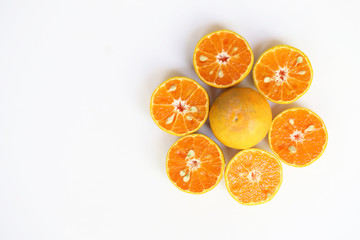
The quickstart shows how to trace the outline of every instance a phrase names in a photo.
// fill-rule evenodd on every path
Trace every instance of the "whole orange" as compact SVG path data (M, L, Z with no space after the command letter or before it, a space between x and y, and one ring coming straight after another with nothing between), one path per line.
M250 88L232 88L223 93L216 99L211 108L209 116L210 124L212 130L215 136L220 142L229 147L239 149L245 149L253 146L260 142L267 134L271 125L272 119L272 115L270 106L265 97L256 91Z

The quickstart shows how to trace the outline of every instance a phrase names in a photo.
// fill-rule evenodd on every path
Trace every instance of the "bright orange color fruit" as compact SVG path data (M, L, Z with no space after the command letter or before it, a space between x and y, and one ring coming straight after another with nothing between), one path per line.
M272 120L272 115L270 106L265 97L256 91L250 88L231 88L220 95L215 101L211 107L209 118L211 128L216 138L225 145L232 148L241 149L245 149L254 146L264 138L270 128Z
M296 48L284 45L280 45L269 49L262 54L256 63L253 70L253 76L254 82L258 90L269 100L276 103L285 104L294 102L307 92L311 84L313 76L313 72L311 64L307 56L302 52Z
M228 30L220 30L211 33L205 36L197 43L193 57L193 62L195 70L200 79L211 86L219 88L225 88L233 86L241 82L249 73L252 67L254 60L253 52L245 39L236 33Z
M183 77L174 77L167 80L157 87L153 93L151 98L150 109L151 115L156 124L163 130L168 133L178 136L183 136L197 131L205 122L207 118L209 109L209 98L207 93L203 87L195 81L189 78Z
M220 181L222 177L225 165L223 154L221 150L216 143L206 136L201 134L193 134L181 138L171 146L167 154L166 169L168 176L172 183L179 189L185 192L195 194L201 194L209 191L215 187Z
M328 137L327 131L324 123L320 117L309 109L303 108L292 108L286 110L281 113L274 119L270 129L268 137L270 146L273 152L286 164L297 167L302 167L310 165L322 155L326 148Z
M271 154L263 150L254 148L250 149L244 150L234 156L227 166L225 172L225 178L226 186L231 196L240 203L246 205L255 205L264 203L270 201L275 195L279 189L282 182L282 167L280 161Z

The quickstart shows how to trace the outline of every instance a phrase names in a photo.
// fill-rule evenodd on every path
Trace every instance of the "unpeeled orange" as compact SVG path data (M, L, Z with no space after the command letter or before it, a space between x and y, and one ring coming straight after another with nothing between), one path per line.
M225 145L232 148L241 149L245 149L255 145L265 137L271 125L272 115L270 106L266 99L258 92L250 88L233 88L224 92L216 99L211 108L209 116L210 124L212 130L216 138Z

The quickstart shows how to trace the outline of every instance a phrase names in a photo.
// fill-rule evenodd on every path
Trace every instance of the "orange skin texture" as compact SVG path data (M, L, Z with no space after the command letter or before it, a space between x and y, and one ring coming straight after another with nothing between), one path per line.
M237 149L246 149L258 144L266 135L270 128L272 120L272 115L270 106L265 97L256 91L250 88L232 88L221 94L215 101L211 108L209 116L210 124L212 130L215 136L220 142L229 147Z

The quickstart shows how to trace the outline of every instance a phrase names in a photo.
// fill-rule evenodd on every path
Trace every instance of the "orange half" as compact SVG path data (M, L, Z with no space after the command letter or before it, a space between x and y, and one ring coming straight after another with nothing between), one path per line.
M194 194L201 194L209 191L215 187L220 181L222 177L225 165L223 154L221 150L216 143L206 136L199 134L193 134L181 138L171 146L167 154L166 169L168 177L175 186L182 191Z
M264 203L270 201L278 191L282 182L282 167L280 161L271 154L263 150L254 148L250 149L244 150L241 151L233 157L227 166L225 172L225 178L226 186L231 196L240 203L246 205L255 205Z
M205 36L197 43L193 57L193 62L195 70L200 79L211 86L219 88L225 88L233 86L241 82L249 73L252 67L254 59L253 53L247 41L241 36L234 32L227 30L218 30L220 31L213 32Z
M207 93L203 87L195 81L189 78L183 77L175 77L167 80L157 87L153 93L151 98L150 109L151 115L156 124L163 130L168 133L178 136L183 136L195 132L204 124L208 116L209 108L209 98Z
M284 45L280 45L269 49L262 54L256 63L253 70L253 76L254 82L258 90L269 100L276 103L285 104L291 103L295 101L305 94L309 88L311 84L313 76L313 72L311 64L307 56L302 52L296 48Z
M303 108L292 108L282 112L273 120L268 137L270 146L275 155L276 155L286 164L297 167L304 167L309 165L319 158L325 150L328 139L327 131L324 123L320 117L309 109Z

